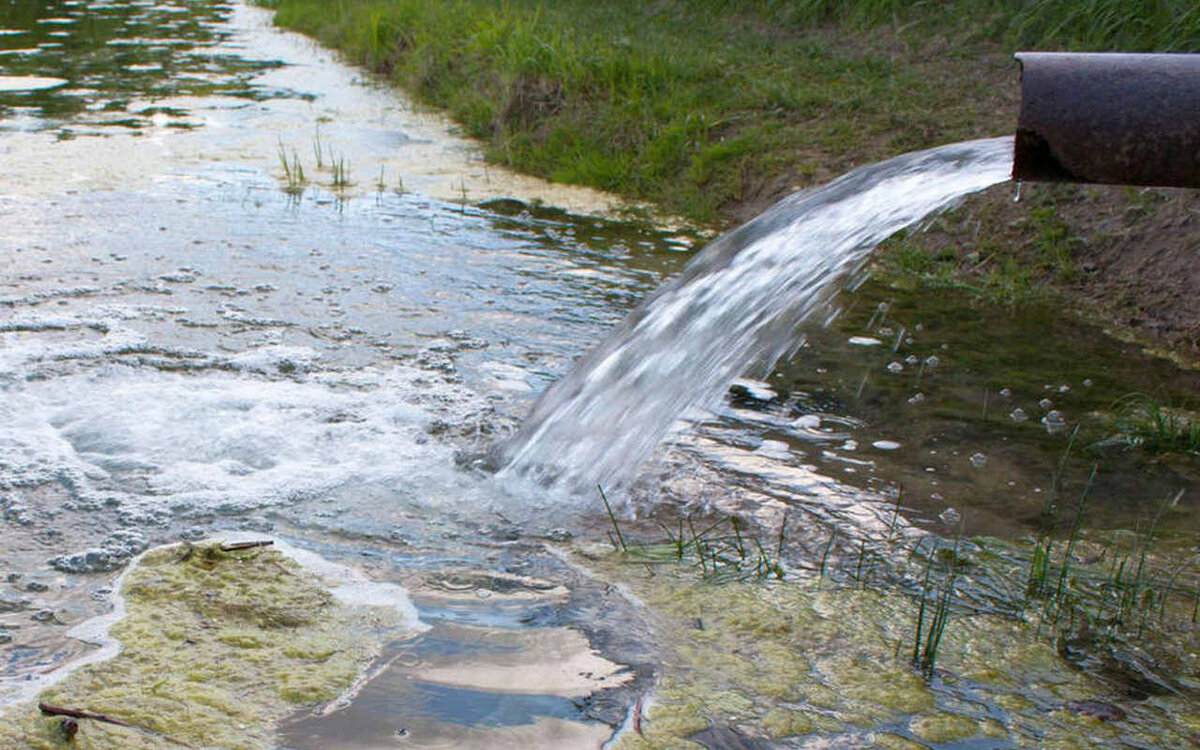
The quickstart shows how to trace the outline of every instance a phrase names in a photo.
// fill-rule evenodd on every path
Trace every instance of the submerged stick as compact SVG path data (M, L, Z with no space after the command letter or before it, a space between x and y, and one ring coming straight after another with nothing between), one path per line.
M256 541L246 541L223 544L220 548L222 552L231 552L274 545L272 540L258 540Z
M38 702L38 708L43 714L49 716L63 716L75 719L86 719L146 732L174 744L189 748L196 748L196 746L153 729L102 713L56 706L43 702ZM64 730L72 738L75 732Z
M104 714L85 710L60 707L39 701L38 707L43 714L53 716L65 716L78 719L89 719L120 726L138 728L136 725L121 719Z

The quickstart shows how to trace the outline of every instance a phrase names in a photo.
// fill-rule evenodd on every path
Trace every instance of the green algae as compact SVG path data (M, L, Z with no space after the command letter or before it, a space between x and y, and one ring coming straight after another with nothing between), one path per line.
M875 737L874 747L884 750L926 750L927 746L896 734L890 733L883 733Z
M808 734L816 728L817 724L810 712L781 708L772 708L763 716L762 723L763 728L769 737L776 739L791 736Z
M939 744L962 740L973 736L978 733L980 727L975 721L963 716L943 712L935 714L915 717L910 721L909 728L913 735L927 742Z
M639 734L625 732L615 745L623 750L697 747L689 738L709 727L736 726L740 732L772 739L809 736L858 738L888 748L968 746L986 739L1005 746L1120 747L1127 737L1145 737L1168 746L1186 746L1193 709L1187 696L1161 696L1152 705L1124 700L1108 686L1065 662L1037 626L999 615L951 613L934 679L926 681L908 664L917 611L912 599L897 592L817 587L815 581L712 583L686 565L637 566L624 563L630 556L615 552L601 556L590 546L586 564L598 575L625 587L651 610L663 649L661 682L643 713ZM1126 721L1105 723L1064 709L1069 702L1098 699L1119 702L1129 715Z
M136 729L83 720L72 743L58 729L60 719L41 716L34 705L17 706L6 713L0 727L0 747L44 750L69 747L92 750L179 748L179 741L202 747L248 749L273 747L274 724L300 707L331 700L350 686L379 651L380 641L369 632L401 626L399 613L381 608L350 608L339 603L314 575L271 548L224 553L216 543L202 547L172 546L149 551L125 577L122 588L127 613L109 633L122 644L120 653L112 659L81 668L37 697L47 703L106 714L136 724Z

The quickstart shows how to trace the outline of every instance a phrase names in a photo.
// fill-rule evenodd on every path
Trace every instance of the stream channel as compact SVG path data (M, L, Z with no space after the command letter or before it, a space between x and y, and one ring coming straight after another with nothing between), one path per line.
M426 630L391 645L385 666L340 710L297 714L278 726L277 748L504 747L1194 747L1200 732L1196 643L1196 460L1131 449L1117 422L1136 393L1178 407L1200 390L1200 377L1051 308L993 309L951 292L898 292L859 273L838 298L840 313L799 324L790 356L739 379L716 407L690 414L627 487L610 495L621 541L597 492L574 493L488 472L488 451L517 430L536 398L703 244L691 233L620 220L616 199L491 168L440 116L422 111L302 37L273 29L267 10L212 2L0 0L0 577L0 704L30 699L52 671L92 649L67 631L111 609L115 577L146 547L181 540L274 538L405 588ZM1086 633L1055 639L1029 626L1025 561L1051 495L1072 507L1095 467L1080 544L1104 570L1151 528L1165 597L1150 600L1174 663L1109 648L1094 660L1070 657ZM1009 576L963 575L942 669L923 682L900 653L930 570L920 550L938 543L949 557L999 560ZM675 563L659 558L684 537L704 540ZM630 540L652 541L631 564L611 550Z

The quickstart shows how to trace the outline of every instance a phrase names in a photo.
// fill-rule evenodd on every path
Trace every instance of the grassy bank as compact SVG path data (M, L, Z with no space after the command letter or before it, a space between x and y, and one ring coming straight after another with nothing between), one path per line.
M1014 121L1018 69L1007 53L1021 47L1099 49L1200 49L1200 8L1184 0L1009 3L971 0L932 5L893 1L672 0L668 2L498 0L277 0L277 23L311 34L456 118L470 135L485 141L490 158L518 170L646 199L703 223L738 217L738 206L844 171L847 167L921 147L1011 131Z
M1019 96L1015 49L1130 50L1200 50L1200 6L1186 0L1024 0L961 0L932 4L902 0L663 0L557 0L266 0L278 10L277 23L309 34L391 80L421 101L445 110L482 142L491 161L561 182L587 185L658 204L668 212L718 227L738 223L796 188L822 182L854 166L910 150L1013 131ZM1013 299L1047 281L1060 286L1074 282L1073 240L1059 237L1058 260L1047 269L1040 234L1056 225L1067 237L1088 235L1087 219L1078 227L1057 218L1057 193L1049 193L1015 219L986 201L975 210L985 234L1017 234L1018 245L1035 250L1028 265L1019 252L1002 284L1017 286L997 297ZM1138 199L1119 194L1102 199L1096 211L1121 214ZM1029 224L1012 232L992 217Z

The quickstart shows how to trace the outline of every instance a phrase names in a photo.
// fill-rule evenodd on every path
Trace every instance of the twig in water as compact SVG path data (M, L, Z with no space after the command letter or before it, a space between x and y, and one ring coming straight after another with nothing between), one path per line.
M781 522L778 536L776 553L777 561L782 561L785 538L785 534L788 518L786 511L783 515Z
M101 713L78 709L74 709L51 705L40 701L38 705L40 711L47 716L63 716L75 719L87 719L118 726L125 727L145 732L161 738L171 743L190 748L196 748L196 746L153 729L126 721L122 719ZM67 728L63 730L73 735Z
M254 541L246 541L223 544L220 548L222 552L232 552L274 545L272 540L256 540Z

